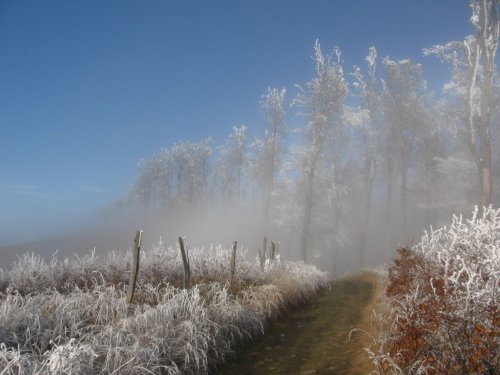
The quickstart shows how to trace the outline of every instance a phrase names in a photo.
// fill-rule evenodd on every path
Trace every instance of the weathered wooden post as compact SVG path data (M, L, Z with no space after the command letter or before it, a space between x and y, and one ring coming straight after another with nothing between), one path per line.
M183 239L182 237L179 237L179 244L183 265L184 269L183 288L184 289L188 289L190 285L190 273L189 260L186 251Z
M263 254L264 262L267 258L267 236L264 236L263 243Z
M259 263L260 261L260 268L262 272L264 271L265 257L262 252L261 249L258 249Z
M234 277L235 273L236 255L237 245L237 241L234 241L232 251L231 261L230 268L230 287L234 286L233 285Z
M273 241L271 241L271 255L270 257L271 261L274 261L275 259L276 243Z
M260 248L258 251L258 252L260 263L261 272L262 271L264 271L264 267L266 258L267 238L266 235L263 240L263 247L262 252Z
M135 290L137 278L139 267L140 255L140 251L142 239L142 235L143 231L137 229L134 241L134 246L132 255L131 270L129 283L127 295L126 300L128 304L131 304Z
M264 269L264 265L261 249L259 249L261 248L257 249L257 253L260 267L261 271L261 273Z

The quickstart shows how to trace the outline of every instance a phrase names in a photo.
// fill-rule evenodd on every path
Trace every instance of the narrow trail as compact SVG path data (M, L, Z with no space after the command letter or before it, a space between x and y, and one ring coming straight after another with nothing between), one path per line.
M323 291L306 305L295 310L274 322L263 337L247 344L237 355L235 359L217 370L217 374L224 375L234 374L263 375L284 374L288 375L331 374L360 374L359 367L355 362L355 358L363 351L361 340L356 337L349 341L349 334L352 329L361 326L364 308L370 303L373 293L373 284L368 278L358 277L353 277L332 282L330 288Z

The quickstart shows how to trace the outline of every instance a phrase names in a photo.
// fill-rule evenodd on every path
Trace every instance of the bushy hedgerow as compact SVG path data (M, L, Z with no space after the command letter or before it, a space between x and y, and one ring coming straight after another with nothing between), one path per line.
M137 287L133 305L126 305L125 297L130 267L128 254L116 252L99 257L94 253L69 260L60 260L55 257L48 262L32 254L26 254L7 270L0 270L0 374L202 374L223 361L239 341L261 334L269 321L281 311L310 297L327 283L327 275L316 268L299 263L268 261L262 271L258 261L247 256L245 250L238 250L235 280L231 287L228 283L231 250L220 247L189 250L193 287L188 290L180 289L183 268L178 249L166 248L161 243L151 250L142 252Z
M416 247L399 249L397 258L390 268L386 294L391 304L385 309L390 324L386 325L387 330L378 336L369 351L378 373L472 374L476 373L497 374L500 367L500 211L486 207L480 216L476 210L470 220L464 220L462 216L454 216L450 226L428 232Z

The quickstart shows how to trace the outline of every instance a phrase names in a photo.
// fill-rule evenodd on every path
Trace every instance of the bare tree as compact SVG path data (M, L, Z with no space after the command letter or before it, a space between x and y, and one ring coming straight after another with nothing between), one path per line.
M212 151L209 145L211 139L205 139L198 143L188 142L190 141L177 143L173 146L171 151L173 167L172 166L175 182L176 201L181 204L183 203L187 206L191 206L195 204L199 204L203 202L207 188L209 169L208 161Z
M404 239L407 234L408 179L411 157L417 136L422 131L425 124L424 119L424 106L422 90L426 89L426 83L423 77L421 66L406 59L396 61L385 57L382 62L385 76L383 102L385 137L385 148L388 154L387 167L389 175L394 172L394 157L397 157L400 175L400 195L401 231ZM392 186L388 191L388 199L392 199Z
M154 154L148 159L140 160L138 164L137 176L129 191L129 197L132 201L148 211L152 211L167 207L171 202L172 198L171 174L171 155L168 149L163 149L158 153Z
M457 117L457 121L463 125L465 139L477 169L479 192L479 208L490 205L492 200L492 119L499 106L494 94L494 87L496 76L495 58L498 45L499 31L498 5L500 0L473 0L470 5L472 10L471 22L475 29L475 33L467 37L462 41L455 41L442 45L437 45L423 51L427 55L432 54L438 56L441 60L450 64L452 76L452 81L445 86L445 92L458 99L458 104L463 109Z
M304 130L305 144L302 156L301 179L301 189L303 193L303 208L301 236L300 245L303 259L306 263L308 256L308 243L310 235L311 222L316 195L315 191L317 182L318 170L325 161L326 149L326 143L330 135L335 132L335 128L341 126L344 99L347 93L347 86L341 63L341 53L339 49L335 49L333 54L324 56L321 50L319 42L315 42L315 48L316 75L299 94L293 103L305 109L309 118L309 122Z
M258 166L261 176L263 208L263 214L264 218L263 222L264 228L267 228L272 197L274 190L276 175L279 169L280 157L282 150L282 141L285 135L286 129L284 118L285 113L284 108L284 104L285 88L279 90L275 88L268 88L267 93L261 96L260 107L267 126L265 137L261 145L258 157Z
M229 201L239 201L241 197L241 188L243 173L247 155L246 148L246 133L247 127L243 125L239 127L233 127L232 131L227 137L224 145L219 148L219 156L217 163L215 174L216 183L218 186L222 199Z
M380 100L379 101L376 73L376 64L377 52L375 47L370 47L369 52L365 59L367 63L368 75L366 81L359 67L355 67L353 74L354 80L354 87L358 90L361 103L361 136L364 152L362 163L363 167L362 178L366 196L364 200L364 206L362 224L360 232L360 239L358 263L359 267L363 267L365 262L367 233L371 214L373 185L375 177L377 161L376 156L376 143L379 132L379 125L378 116ZM366 116L367 122L362 118Z
M207 139L197 143L187 142L176 143L171 150L163 149L158 153L154 154L148 159L141 160L139 163L137 176L129 192L129 196L132 201L142 207L158 212L159 209L171 207L175 205L190 205L203 203L206 194L209 170L209 159L211 152L209 145L210 140Z

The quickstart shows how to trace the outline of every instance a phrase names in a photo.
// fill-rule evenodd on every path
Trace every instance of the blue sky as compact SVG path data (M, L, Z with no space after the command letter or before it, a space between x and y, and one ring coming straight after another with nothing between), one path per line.
M257 103L267 87L287 87L288 100L295 96L294 84L306 82L313 74L314 65L311 57L315 40L319 38L325 52L336 46L342 49L346 70L362 62L369 47L374 45L382 56L413 59L424 63L424 71L431 85L441 83L447 78L445 69L432 58L421 56L422 48L462 38L470 32L468 1L448 0L275 1L271 0L231 1L46 1L0 0L0 124L2 144L0 150L0 245L46 237L71 229L126 192L134 177L137 161L179 140L199 140L211 136L218 144L235 125L246 124L255 135L264 128ZM297 122L290 109L290 122Z

